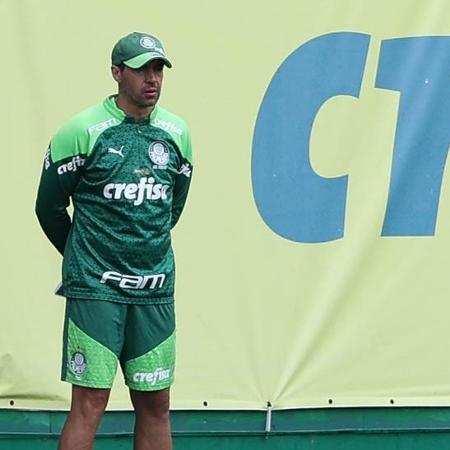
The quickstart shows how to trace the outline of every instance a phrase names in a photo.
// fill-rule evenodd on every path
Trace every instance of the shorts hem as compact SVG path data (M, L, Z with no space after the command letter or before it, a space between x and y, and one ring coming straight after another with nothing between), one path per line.
M172 386L173 382L171 382L163 385L153 386L147 386L125 384L131 390L142 392L152 392L161 391L166 389Z
M112 384L106 385L95 385L88 383L76 380L67 379L61 378L61 381L74 385L82 387L90 388L95 389L110 389L112 388Z

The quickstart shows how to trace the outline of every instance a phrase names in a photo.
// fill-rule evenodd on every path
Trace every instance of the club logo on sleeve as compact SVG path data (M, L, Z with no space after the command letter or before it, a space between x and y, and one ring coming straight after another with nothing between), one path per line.
M166 169L170 158L170 154L169 149L166 143L159 141L151 143L148 150L150 160L156 165L152 168L162 169Z
M50 147L46 152L44 160L44 163L45 171L46 169L47 171L51 164L50 159Z
M70 368L73 373L78 376L82 375L85 372L86 368L86 359L83 353L82 353L78 351L73 353L70 362Z
M178 174L182 174L184 175L188 178L192 177L191 176L192 171L191 167L187 164L183 164L178 172Z

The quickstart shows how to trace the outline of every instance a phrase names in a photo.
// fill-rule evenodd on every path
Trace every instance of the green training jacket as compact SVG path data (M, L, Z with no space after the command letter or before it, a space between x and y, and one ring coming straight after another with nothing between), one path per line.
M44 162L36 203L36 213L45 234L63 256L63 283L65 297L144 304L173 302L174 289L174 260L170 231L177 222L185 204L192 174L192 158L190 134L185 121L156 105L149 117L139 122L128 116L116 106L115 96L110 96L101 103L80 112L52 137ZM73 207L72 218L67 211L71 199Z

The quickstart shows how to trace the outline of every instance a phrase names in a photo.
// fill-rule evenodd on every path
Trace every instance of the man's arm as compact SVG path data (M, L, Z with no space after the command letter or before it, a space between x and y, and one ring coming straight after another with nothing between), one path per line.
M65 245L71 226L71 220L67 210L70 203L69 194L63 190L58 178L57 166L51 160L51 152L50 148L45 158L44 167L41 176L37 197L35 209L39 222L45 234L62 256L63 254Z
M179 163L178 172L175 178L173 194L172 212L171 229L175 226L179 219L183 210L187 197L191 181L193 167L192 162L192 149L191 136L188 128L184 123L184 130L181 138L179 142Z
M184 160L175 179L172 208L172 212L171 229L175 226L179 219L183 210L187 197L190 185L192 173L192 165L186 160Z
M50 241L63 256L64 250L71 226L71 219L67 211L71 196L74 192L80 178L85 163L88 150L88 136L85 127L76 120L72 120L55 135L50 144L45 158L38 191L35 210L42 229Z

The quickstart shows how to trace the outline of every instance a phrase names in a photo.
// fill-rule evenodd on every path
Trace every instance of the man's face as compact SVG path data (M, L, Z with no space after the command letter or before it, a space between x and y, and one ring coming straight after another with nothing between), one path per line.
M136 109L140 110L149 108L153 109L157 102L160 95L163 77L163 72L164 64L162 60L157 59L151 61L138 69L132 69L126 66L121 67L113 66L112 71L114 77L118 83L119 87L119 95L124 105L132 110Z

